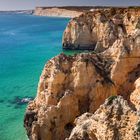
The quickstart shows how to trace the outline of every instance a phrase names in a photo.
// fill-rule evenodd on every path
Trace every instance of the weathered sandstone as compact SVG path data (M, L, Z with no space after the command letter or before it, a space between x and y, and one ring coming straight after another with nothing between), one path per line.
M134 18L134 25L131 26L127 25L127 34L111 41L111 39L106 42L113 42L101 53L89 52L91 53L83 53L72 56L66 56L65 54L61 54L48 61L44 68L39 81L37 95L34 101L31 101L28 106L25 116L24 123L29 139L34 140L127 140L139 140L140 136L140 118L139 114L140 108L139 94L140 80L140 34L139 21L136 11ZM102 41L106 40L109 34L104 34ZM100 27L98 33L103 32ZM111 32L114 29L110 29ZM116 26L118 26L118 22Z
M64 32L63 39L62 44L63 42L63 48L66 49L81 49L86 50L84 49L90 50L94 50L97 52L101 52L113 45L114 42L119 39L127 36L131 35L135 27L140 28L140 26L138 22L140 14L140 8L108 8L104 9L101 9L97 10L97 9L93 12L88 12L84 13L78 17L72 19L68 24Z
M113 95L121 95L130 102L129 99L131 92L135 89L134 86L135 81L140 77L139 69L140 61L140 45L137 41L137 35L133 40L132 45L130 42L126 49L124 44L127 40L120 40L116 47L113 46L107 50L102 54L85 53L74 56L67 56L62 54L50 60L44 68L39 83L37 96L35 100L29 104L25 118L25 126L27 130L30 139L37 140L39 139L44 140L63 140L69 136L74 126L74 122L76 118L86 112L94 113L98 109L100 105L104 103L105 99ZM113 54L111 51L115 47ZM131 41L131 36L128 40ZM129 52L126 51L129 47ZM135 103L136 101L139 99L135 99Z
M140 117L137 113L137 112L132 110L129 106L127 102L121 96L115 97L116 96L113 97L113 96L106 100L104 104L100 106L100 107L94 114L88 113L86 113L76 119L75 122L76 127L72 130L71 134L68 140L138 140L140 136L140 132L139 130L140 126L140 122L139 121Z
M138 111L140 111L140 78L136 80L135 83L135 89L131 94L130 99L131 101L135 106ZM140 68L139 70L134 74L140 73Z
M43 71L40 79L37 96L35 100L29 104L27 114L25 120L25 125L28 131L28 135L33 139L56 139L60 140L68 137L73 126L73 123L76 117L86 112L94 112L99 106L99 105L103 103L106 98L116 93L114 85L110 79L109 75L109 71L112 61L103 59L99 56L92 54L84 54L78 55L74 57L68 57L62 54L54 58L48 62ZM37 122L33 118L30 125L29 121L28 114L32 114L36 113ZM109 63L106 65L107 61Z

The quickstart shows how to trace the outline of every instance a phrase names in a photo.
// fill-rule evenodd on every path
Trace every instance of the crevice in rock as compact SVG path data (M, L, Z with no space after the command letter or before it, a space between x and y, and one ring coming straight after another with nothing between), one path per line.
M90 140L89 136L87 132L88 131L83 131L83 135L82 133L83 137L82 140Z
M89 56L85 57L83 61L86 62L86 67L90 61L95 67L97 72L103 77L105 82L108 83L110 83L114 85L114 83L111 79L110 76L111 66L113 62L112 60L108 58L109 59L103 60L103 56L100 56L96 54L95 57L91 57Z
M64 128L66 131L71 132L74 127L74 124L72 123L67 123Z
M126 83L124 83L120 86L118 91L119 95L123 96L125 100L126 99L127 100L132 110L136 111L136 107L135 106L130 100L130 94L134 91L135 87L134 82L135 84L135 82L140 76L140 64L138 65L137 66L137 67L132 70L132 71L128 73L127 78L125 82Z
M26 112L26 113L24 117L24 127L26 128L28 137L30 137L31 133L31 130L33 122L36 122L37 120L37 113L35 112L30 111Z
M86 95L86 97L80 100L80 98L78 102L78 103L80 115L86 112L89 112L90 108L90 100L89 95Z

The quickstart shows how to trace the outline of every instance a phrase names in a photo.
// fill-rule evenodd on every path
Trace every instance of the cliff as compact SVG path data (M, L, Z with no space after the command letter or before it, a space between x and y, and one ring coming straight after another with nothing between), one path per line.
M28 136L32 140L79 140L107 140L117 139L126 140L137 140L140 136L139 106L140 104L139 98L140 72L140 36L139 19L134 27L130 31L131 35L117 39L108 49L101 53L84 53L73 56L68 56L61 54L50 60L45 66L39 81L37 95L34 101L31 101L28 106L25 116L24 123Z
M131 8L104 8L106 9L101 8L89 10L93 12L87 12L82 14L78 17L72 19L68 24L64 32L63 39L62 44L63 42L63 48L66 49L73 49L90 50L94 50L97 52L101 52L113 45L114 42L120 38L125 37L131 35L136 26L139 28L139 24L137 25L140 16L140 9L139 7Z
M75 123L76 127L72 130L71 134L68 140L127 140L138 140L140 135L139 134L140 123L139 120L140 116L136 114L138 113L137 112L131 109L126 100L125 100L120 96L116 97L115 95L114 97L107 99L104 104L100 106L100 107L94 114L88 113L86 113L76 119L74 123Z
M71 17L69 18L77 17L83 13L84 12L88 11L93 7L36 7L35 12L34 10L34 15L43 16L49 16L53 17L51 16L58 17Z
M83 44L88 43L91 45L96 44L96 50L92 52L79 54L72 56L68 56L64 54L61 54L48 61L44 68L39 80L37 95L35 99L29 103L25 114L24 125L30 140L127 140L139 140L140 136L140 60L140 10L132 8L130 9L120 9L116 11L116 9L109 10L102 12L97 10L93 12L83 14L77 18L72 19L67 28L64 35L64 40L68 38L68 41L75 41L73 45L81 43ZM85 47L89 48L89 45ZM70 42L70 47L72 47Z
M109 7L89 6L64 6L62 7L36 7L34 11L34 15L40 16L44 16L57 17L66 17L71 18L78 17L83 13L96 10L99 9L105 9L109 8Z

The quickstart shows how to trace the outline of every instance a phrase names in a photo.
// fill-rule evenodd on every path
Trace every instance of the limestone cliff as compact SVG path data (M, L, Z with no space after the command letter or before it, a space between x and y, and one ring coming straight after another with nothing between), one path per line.
M73 18L68 24L64 32L63 39L63 48L66 49L80 49L95 50L98 52L104 51L107 47L108 48L113 45L114 42L120 38L125 37L131 35L136 26L140 29L139 24L137 25L139 19L140 13L140 8L108 8L104 9L97 9L92 11L94 12L88 12L84 13L78 17L77 18Z
M87 7L81 6L83 7L36 7L35 12L34 10L34 15L43 16L49 16L53 17L51 16L58 17L68 17L70 18L77 17L83 13L84 12L88 11L93 7Z
M130 98L131 102L135 105L136 109L140 111L140 78L136 80L135 83L135 89L131 94ZM135 74L140 73L140 68L139 70L135 72Z
M65 54L61 54L48 61L44 68L39 81L37 95L34 101L31 101L28 106L25 116L24 125L27 131L27 134L30 140L127 140L139 140L140 136L140 112L139 114L140 106L139 96L140 78L140 30L139 26L140 22L136 13L135 12L134 21L134 25L131 26L127 25L127 34L113 40L111 44L101 53L89 52L91 53L83 53L72 56L66 56ZM105 34L106 39L108 35L110 34ZM113 27L109 30L112 31Z
M75 122L76 127L72 130L71 134L68 140L138 140L140 137L140 133L139 128L140 130L140 124L139 120L140 116L138 115L136 111L133 111L126 101L120 96L116 97L117 96L113 96L106 100L104 104L100 106L100 107L94 114L88 113L86 113L76 119Z
M93 122L89 128L87 135L93 139L92 136L99 140L106 139L113 139L116 135L120 134L119 138L122 139L128 138L133 139L137 139L138 135L135 131L139 118L138 112L133 110L139 109L139 100L136 95L138 86L135 87L134 85L139 83L137 79L140 77L140 29L135 29L132 36L118 40L112 46L102 53L98 54L90 53L83 53L78 55L72 56L67 56L63 54L55 57L48 62L45 67L40 78L37 95L36 99L29 104L25 117L24 123L29 137L32 140L64 140L70 136L70 139L74 139L73 138L77 132L77 128L79 128L79 135L83 134L83 130L79 127L79 123L74 123L76 118L86 112L93 113L104 103L105 99L113 95L120 95L127 99L129 104L130 104L131 108L126 105L122 98L118 97L118 98L113 105L106 107L101 107L93 116L98 117L99 121L96 121L89 118L88 122L89 121ZM103 120L104 122L103 126L100 126ZM107 131L109 135L105 135ZM131 99L129 99L131 94ZM118 120L120 122L118 125ZM97 128L97 126L102 128ZM103 111L99 110L103 109ZM75 129L75 125L77 125ZM81 140L84 138L80 138Z

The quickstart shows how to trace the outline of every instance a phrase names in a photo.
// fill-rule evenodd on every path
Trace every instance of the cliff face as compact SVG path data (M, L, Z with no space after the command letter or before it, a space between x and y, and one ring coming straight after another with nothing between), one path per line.
M75 9L70 8L72 9L68 8L51 7L53 8L49 7L51 8L47 7L49 8L37 7L34 12L34 15L43 16L49 16L53 17L51 16L58 17L71 17L69 18L77 17L84 12L81 10L82 11L78 10L78 11Z
M109 78L109 72L110 66L113 62L109 61L108 66L104 66L107 61L98 56L90 54L83 54L73 57L68 57L62 54L54 58L48 62L44 69L40 79L37 96L35 100L29 104L25 119L25 127L27 128L30 139L45 139L49 140L54 139L60 140L64 139L69 136L71 130L74 126L73 125L75 118L85 112L94 112L98 108L100 104L104 102L104 99L113 94L115 94L115 88L113 84ZM36 114L30 123L29 121L32 115L30 116L31 113ZM102 65L98 69L98 63ZM98 101L97 103L94 101Z
M138 111L140 108L140 78L139 78L135 81L135 85L134 83L135 87L135 89L131 94L130 99L131 101L135 106ZM140 72L140 69L137 71ZM137 75L137 72L136 73Z
M48 61L44 68L39 81L37 95L34 101L31 101L28 106L25 116L24 123L29 139L34 140L113 140L138 140L140 136L140 120L139 111L140 103L139 99L140 83L140 22L136 11L132 26L128 25L132 23L128 22L126 28L127 34L124 35L118 38L113 39L112 43L101 53L97 53L93 52L89 53L83 53L73 56L68 56L61 54ZM103 41L110 37L109 34L104 34ZM123 26L114 25L118 27L122 33L121 29ZM98 29L102 30L97 33L102 32L103 27ZM110 28L111 32L114 28Z
M139 25L137 25L139 19L140 13L140 8L106 8L108 9L104 9L94 10L94 12L90 12L84 13L78 17L71 20L67 26L64 32L63 39L63 48L66 49L81 49L96 50L97 52L101 52L113 45L114 42L120 38L125 37L131 35L136 26L139 28Z
M121 96L115 97L116 96L113 97L113 96L106 100L104 104L100 106L100 107L94 114L88 113L86 113L76 119L75 122L76 127L72 130L71 134L68 140L127 140L138 140L140 136L139 133L140 124L139 121L140 116L136 114L138 113L137 112L132 110L129 106L127 102Z

